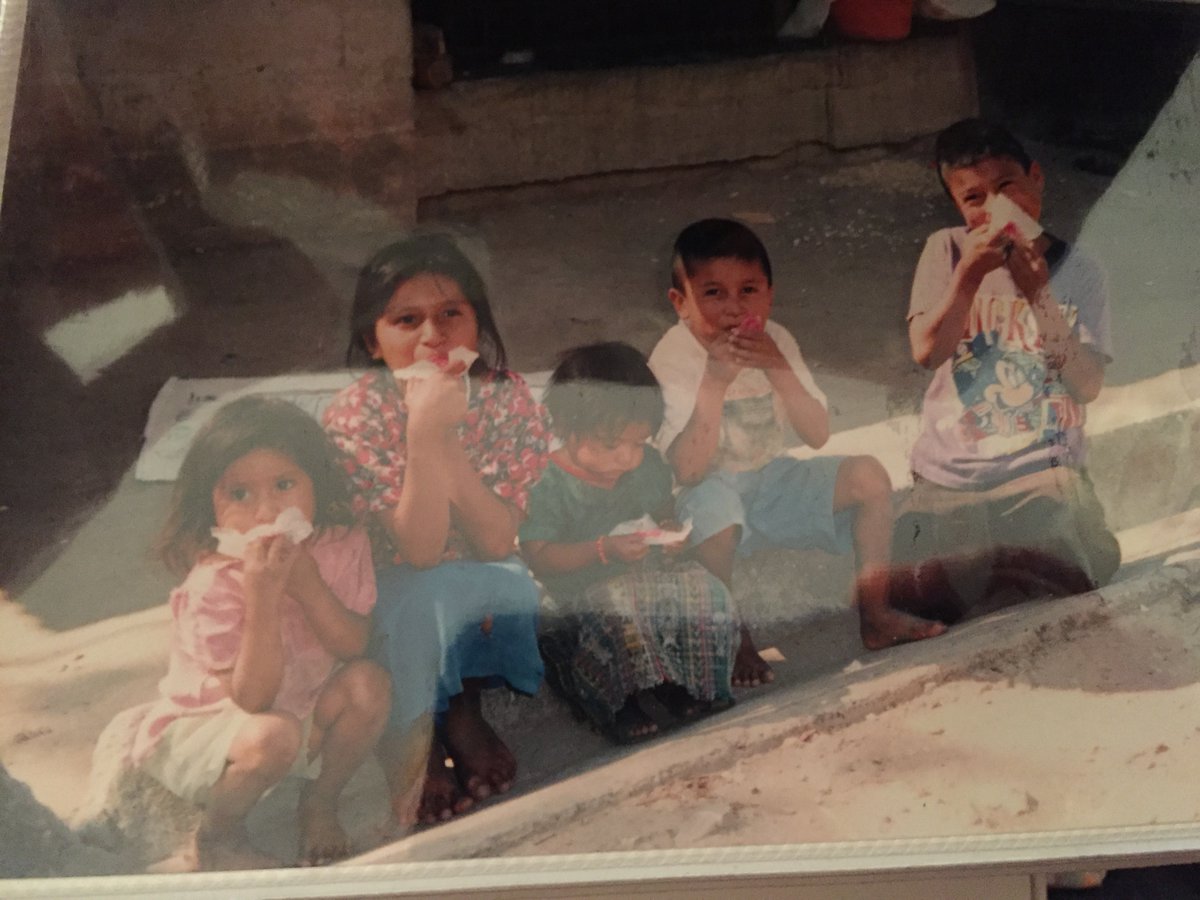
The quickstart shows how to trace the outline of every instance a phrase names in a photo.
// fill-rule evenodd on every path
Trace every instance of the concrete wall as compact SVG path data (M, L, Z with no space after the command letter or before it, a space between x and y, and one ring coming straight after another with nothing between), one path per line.
M838 148L902 141L935 131L977 110L974 69L965 34L914 39L894 44L847 44L832 48L700 64L530 75L526 77L459 82L442 91L416 94L418 187L422 197L475 188L556 180L600 172L628 171L777 155L804 143L819 142Z
M57 0L64 27L75 46L81 78L94 97L118 153L140 153L171 140L171 126L193 130L208 148L218 149L327 140L345 142L383 133L401 136L410 132L412 115L410 14L407 0L194 0L188 3L163 3L158 0Z
M445 90L414 95L411 85L411 20L408 0L195 0L185 4L146 0L44 0L32 7L15 118L10 184L19 181L5 221L44 219L46 258L119 257L138 245L136 206L167 244L213 231L191 211L205 205L202 193L248 172L294 177L341 195L363 197L390 210L401 225L415 221L417 198L454 191L775 155L812 141L840 148L903 140L930 133L977 109L973 63L962 33L877 45L859 44L711 63L536 75L455 83ZM255 235L229 233L218 240L253 240Z
M411 84L411 18L408 0L197 0L187 3L163 3L158 0L42 0L31 6L15 107L5 221L37 222L29 235L6 238L45 260L123 256L137 247L129 210L154 205L160 197L190 195L208 186L191 183L200 171L226 177L244 169L294 176L335 191L370 190L403 220L414 221L416 198L412 183L413 94Z

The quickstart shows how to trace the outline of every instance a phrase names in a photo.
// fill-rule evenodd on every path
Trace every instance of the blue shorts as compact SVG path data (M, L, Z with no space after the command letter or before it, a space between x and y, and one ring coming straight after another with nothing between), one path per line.
M698 484L681 492L677 502L677 514L680 521L692 520L691 544L700 543L734 525L742 528L738 556L747 556L766 548L820 549L835 554L852 554L855 513L852 507L835 513L832 507L838 470L846 457L830 456L801 460L785 457L776 458L758 470L746 472L717 471Z
M544 671L537 643L539 591L525 565L514 556L502 562L451 561L423 570L406 565L385 567L377 571L378 599L372 615L371 657L391 673L393 690L389 729L404 729L425 712L445 713L450 698L462 692L464 679L479 678L529 694L536 693ZM486 635L480 624L491 615L492 626Z

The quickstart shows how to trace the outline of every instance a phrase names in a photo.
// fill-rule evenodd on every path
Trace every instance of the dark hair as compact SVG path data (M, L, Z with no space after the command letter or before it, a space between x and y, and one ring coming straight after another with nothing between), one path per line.
M210 530L216 525L212 491L228 467L246 454L259 449L276 450L293 460L312 480L314 492L314 527L353 524L346 473L341 464L340 454L316 420L289 401L250 395L221 406L195 437L180 467L166 522L158 542L158 554L172 571L183 574L204 554L216 548Z
M672 285L676 291L684 291L686 279L693 275L698 264L721 258L730 258L760 264L770 286L773 278L769 257L765 247L758 237L749 227L735 220L716 218L709 218L692 223L681 231L674 244L671 268Z
M935 162L939 178L944 188L949 192L944 173L945 169L970 167L988 159L1007 158L1019 163L1027 174L1030 170L1033 160L1015 136L1006 127L978 118L969 118L958 121L940 132L935 142Z
M373 255L359 273L351 314L351 338L347 353L347 363L383 364L381 360L373 360L371 351L376 323L383 314L396 291L402 284L421 274L441 275L455 282L474 311L479 333L479 349L482 364L491 369L503 369L506 365L506 353L493 316L482 277L474 266L449 237L439 234L421 234L386 246Z
M630 345L620 342L605 342L574 348L562 354L552 376L544 401L551 416L554 431L560 436L598 434L615 435L630 423L647 422L655 434L661 426L664 415L664 403L661 388L643 355Z

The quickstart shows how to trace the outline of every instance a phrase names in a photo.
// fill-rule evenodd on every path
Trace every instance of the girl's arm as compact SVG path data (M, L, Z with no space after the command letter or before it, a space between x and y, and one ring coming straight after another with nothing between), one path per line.
M269 710L282 682L285 663L279 607L290 570L298 551L298 547L284 538L277 537L256 541L250 545L245 563L243 587L245 598L245 610L242 639L229 681L230 694L235 703L247 712L256 713Z
M445 459L449 475L450 502L455 521L478 558L484 561L503 559L513 554L518 527L523 517L519 510L504 500L483 483L481 476L475 469L460 442L456 440L446 448Z
M369 634L369 618L349 609L323 579L315 560L307 549L301 548L287 584L288 593L299 603L311 628L324 648L337 659L346 660L362 656L365 651Z
M441 561L449 533L451 496L454 474L449 463L454 448L458 443L455 427L466 413L465 391L458 376L448 374L409 382L404 393L409 412L406 437L407 459L399 502L393 509L382 514L382 520L405 561L418 568L432 568Z
M487 465L501 477L492 483L486 482L459 440L450 447L446 457L451 473L451 513L456 525L470 545L476 557L484 561L505 559L515 552L517 533L524 519L528 492L541 475L547 459L549 439L544 410L535 402L528 388L518 376L498 372L480 411L487 425L481 439L491 447L486 452Z
M572 543L564 543L544 541L528 541L521 544L522 553L535 575L551 575L573 572L593 565L614 562L633 562L645 556L649 549L641 537L634 535L607 535L592 541Z

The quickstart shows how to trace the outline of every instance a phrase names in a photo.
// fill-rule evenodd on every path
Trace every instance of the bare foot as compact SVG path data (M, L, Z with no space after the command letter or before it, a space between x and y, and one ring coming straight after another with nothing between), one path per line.
M338 819L336 800L330 801L317 795L310 781L302 791L298 809L300 837L298 860L299 866L320 866L346 858L352 854L351 844Z
M694 698L682 686L668 682L664 682L653 689L654 696L664 707L670 715L681 722L686 722L698 717L705 711L702 702Z
M477 801L485 800L493 794L507 792L515 779L517 766L516 759L483 716L478 691L465 691L452 700L446 719L445 733L446 747L454 763L455 774L464 792Z
M748 629L744 625L741 630L741 642L735 657L731 683L737 687L753 687L772 682L774 678L774 674L767 662L762 659L755 647Z
M618 743L630 743L655 734L658 730L657 724L644 712L639 703L636 695L631 695L623 706L615 715L613 727L613 735Z
M860 611L860 633L863 644L868 650L879 650L900 644L928 639L945 633L947 626L941 622L923 618L887 607L877 607L861 606Z
M694 697L682 686L668 682L657 686L654 690L655 697L672 716L681 724L700 719L710 714L727 709L733 705L732 698L719 698L712 700L702 700Z
M471 797L463 793L453 771L446 766L447 753L441 742L435 739L430 750L427 771L417 812L417 821L421 824L428 825L447 820L470 809L475 804Z
M870 599L872 591L883 591L886 595L886 607L896 612L909 614L920 619L952 625L962 620L966 612L966 606L953 584L942 560L928 560L918 565L897 565L878 576L887 581L885 585L860 582L857 588L857 603L860 609L879 601Z
M157 874L181 873L205 871L246 870L281 867L282 863L278 859L259 853L253 849L244 825L230 829L214 830L202 824L192 834L188 843L175 854L148 867L147 872Z

